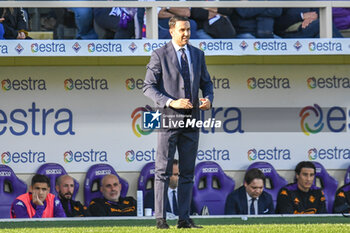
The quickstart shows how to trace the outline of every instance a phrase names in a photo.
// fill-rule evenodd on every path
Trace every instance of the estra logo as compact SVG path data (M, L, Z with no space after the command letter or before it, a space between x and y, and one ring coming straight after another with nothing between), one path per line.
M142 116L144 112L151 112L154 110L148 105L144 106L146 107L139 107L134 110L131 115L132 123L132 130L135 136L139 137L148 135L152 133L154 129L150 129L144 130L142 128Z
M200 42L199 47L202 51L231 51L233 50L233 46L232 42L228 41L224 41L220 40L221 41L209 42Z
M65 53L66 51L65 44L61 43L52 42L50 43L32 43L31 46L31 52L34 53Z
M46 156L44 152L36 152L29 149L28 151L20 152L13 152L7 151L2 153L1 158L1 163L6 165L7 164L13 163L18 164L37 163L45 163L46 161Z
M350 79L347 77L336 77L335 75L332 77L326 77L328 78L321 77L315 78L317 77L311 77L307 79L307 85L309 89L313 89L317 88L322 89L344 88L350 88Z
M261 78L251 77L247 79L247 87L249 90L260 89L278 89L282 88L283 89L287 89L291 88L290 86L290 82L288 78L278 78L275 76L271 77L273 78Z
M323 131L327 130L327 132L332 132L337 133L346 131L346 108L342 108L338 106L322 109L317 103L312 106L307 106L302 109L299 114L300 119L300 126L303 133L308 136L311 134L316 134Z
M259 50L266 51L286 51L287 49L287 44L286 42L270 41L269 42L263 41L257 41L253 43L254 50L257 51L261 51Z
M42 91L47 90L45 80L41 79L33 79L30 77L29 77L25 79L16 79L10 80L12 79L5 79L1 81L1 86L3 91L8 91L12 90L17 91Z
M108 85L108 81L106 79L102 78L101 79L92 77L90 79L86 78L87 79L75 79L69 78L64 80L64 88L66 91L79 90L107 90L109 89Z
M275 147L273 148L266 148L254 149L256 148L249 149L247 153L247 157L249 161L254 161L259 160L257 161L274 160L291 160L291 153L289 149L285 148L280 149L280 148Z
M116 53L122 53L123 51L122 44L118 43L109 42L107 43L89 43L87 47L89 53L103 53L107 52Z
M89 149L91 150L78 151L74 151L70 150L63 153L63 160L65 163L69 163L78 162L76 163L83 162L87 163L92 162L108 162L108 155L106 151L102 150L101 150Z
M327 41L329 42L309 42L308 47L309 47L309 51L313 52L314 51L322 52L323 51L327 52L330 51L343 51L342 46L343 45L339 42Z
M312 148L308 150L307 154L308 158L310 161L319 160L349 160L350 158L350 149L348 148L341 148L337 146L336 146L332 148Z

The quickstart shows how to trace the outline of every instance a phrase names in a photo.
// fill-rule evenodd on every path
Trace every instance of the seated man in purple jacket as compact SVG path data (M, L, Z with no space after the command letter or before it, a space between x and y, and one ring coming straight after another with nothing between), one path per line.
M43 218L62 217L66 217L65 213L62 207L60 200L52 194L50 192L50 182L49 178L43 175L37 174L32 178L30 192L21 195L16 198L11 207L11 218Z

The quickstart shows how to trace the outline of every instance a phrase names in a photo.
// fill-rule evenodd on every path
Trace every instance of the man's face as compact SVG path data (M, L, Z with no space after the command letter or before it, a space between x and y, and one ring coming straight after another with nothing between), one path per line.
M47 196L50 191L50 189L47 184L48 183L35 183L32 187L32 193L33 195L37 195L40 201L43 202L44 202Z
M121 189L121 185L117 177L113 176L108 176L103 179L103 182L100 188L100 190L105 198L110 201L118 202L120 194Z
M58 185L56 186L56 190L59 194L60 198L69 200L70 199L71 199L74 192L74 182L72 178L68 177L63 177L65 178L62 178L60 185Z
M249 184L248 185L245 181L244 185L246 189L246 191L250 197L254 198L258 198L262 193L264 188L264 183L262 179L253 179L251 183Z
M171 177L170 178L169 183L169 187L173 189L175 189L178 185L179 169L177 164L174 164L173 167L173 173Z
M170 28L169 30L171 35L174 42L181 47L182 47L185 45L189 42L190 34L191 34L190 29L190 25L189 21L177 21L174 27Z
M315 172L313 168L302 168L299 175L297 173L296 176L298 187L299 189L305 192L309 191L309 190L313 183L315 175Z

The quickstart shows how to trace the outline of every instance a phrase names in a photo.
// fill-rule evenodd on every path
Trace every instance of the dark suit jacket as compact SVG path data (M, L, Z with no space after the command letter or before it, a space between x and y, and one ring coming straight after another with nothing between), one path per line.
M169 98L176 100L181 98L185 98L184 82L181 74L181 70L176 53L175 49L171 41L164 46L158 49L153 52L149 63L147 66L147 70L145 78L143 91L145 95L153 100L157 108L164 108L163 114L173 115L178 113L183 114L184 110L178 110L170 108L166 108L166 104ZM199 101L198 97L199 89L201 89L204 98L208 98L213 103L213 85L206 67L204 53L199 49L187 44L190 54L191 63L189 65L191 68L191 74L193 78L191 85L191 94L192 98L191 102L193 106L192 113L192 117L199 119Z
M228 195L226 202L225 209L225 215L242 214L240 215L248 214L247 198L246 194L246 190L244 186L241 186L239 189L235 190ZM263 191L262 195L259 197L258 202L258 214L274 214L274 208L273 201L271 195L264 191Z
M154 210L154 189L151 189L146 195L144 201L144 208L151 208L153 212ZM195 208L193 200L192 199L191 204L190 215L195 214L193 213L197 212ZM167 200L166 211L172 213L170 205L169 200Z

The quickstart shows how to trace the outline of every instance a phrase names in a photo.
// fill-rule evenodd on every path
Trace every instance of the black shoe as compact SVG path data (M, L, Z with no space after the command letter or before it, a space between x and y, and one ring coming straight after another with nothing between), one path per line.
M192 219L187 219L189 220L179 220L178 223L177 228L204 228L201 226L195 225Z
M157 218L156 221L156 225L157 229L169 229L169 226L164 218Z

